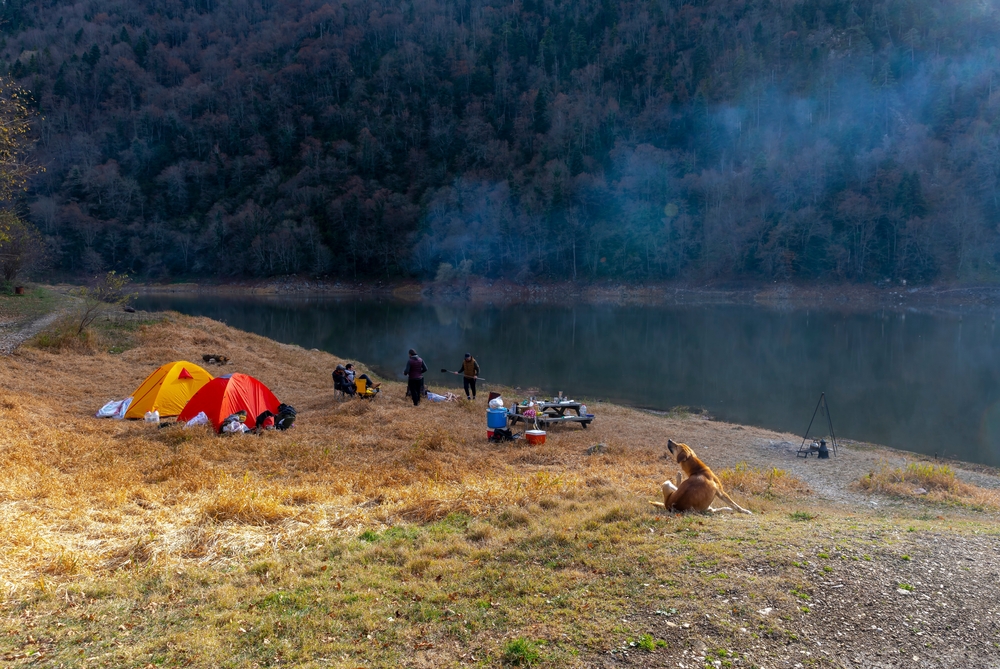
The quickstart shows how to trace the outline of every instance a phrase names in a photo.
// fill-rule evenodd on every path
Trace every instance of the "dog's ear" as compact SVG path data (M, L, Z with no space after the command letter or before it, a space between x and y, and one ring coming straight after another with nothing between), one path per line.
M677 445L676 443L671 440L673 439L668 439L668 443L667 445L669 452L673 453L675 448Z

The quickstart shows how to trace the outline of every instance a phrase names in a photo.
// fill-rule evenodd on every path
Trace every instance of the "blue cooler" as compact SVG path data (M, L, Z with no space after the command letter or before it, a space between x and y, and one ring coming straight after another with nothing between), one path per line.
M493 408L487 410L487 427L490 429L495 429L506 428L507 424L507 417L508 413L506 409L491 409Z

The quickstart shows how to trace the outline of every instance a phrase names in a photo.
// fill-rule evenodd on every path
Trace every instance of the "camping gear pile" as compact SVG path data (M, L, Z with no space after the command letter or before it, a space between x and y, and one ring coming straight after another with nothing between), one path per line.
M561 391L558 396L548 400L530 397L519 403L513 400L509 409L504 406L502 397L492 392L488 402L487 417L487 439L492 442L506 441L523 436L530 445L540 445L545 443L548 428L558 424L569 423L578 423L585 429L595 418L594 414L588 413L586 404L563 397ZM514 433L512 428L519 423L524 427L523 435Z
M285 430L293 426L296 416L295 408L280 402L270 389L259 380L249 375L238 373L215 377L196 364L185 361L175 361L162 366L147 377L131 396L124 400L108 402L97 412L96 417L125 418L144 418L148 422L159 423L161 417L175 416L186 427L210 423L218 434L232 434L271 429Z

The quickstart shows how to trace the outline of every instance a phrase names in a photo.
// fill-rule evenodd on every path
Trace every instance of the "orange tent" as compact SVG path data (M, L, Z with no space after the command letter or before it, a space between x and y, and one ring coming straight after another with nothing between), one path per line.
M186 361L175 361L163 365L147 377L132 395L133 400L124 418L129 419L142 419L146 412L155 409L159 411L160 416L177 416L193 395L214 378L211 374L196 364Z
M203 386L189 401L178 416L178 421L186 421L192 419L200 412L204 412L217 430L221 429L222 421L231 414L244 410L247 412L246 425L252 429L255 425L255 418L266 409L277 415L279 402L273 393L260 381L248 375L236 373L216 378Z

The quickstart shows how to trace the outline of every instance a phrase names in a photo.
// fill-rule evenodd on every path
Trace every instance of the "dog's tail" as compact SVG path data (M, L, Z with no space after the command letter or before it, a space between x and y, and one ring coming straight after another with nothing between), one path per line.
M661 508L665 508L665 504L662 502L653 501L649 501L650 504L657 507Z

